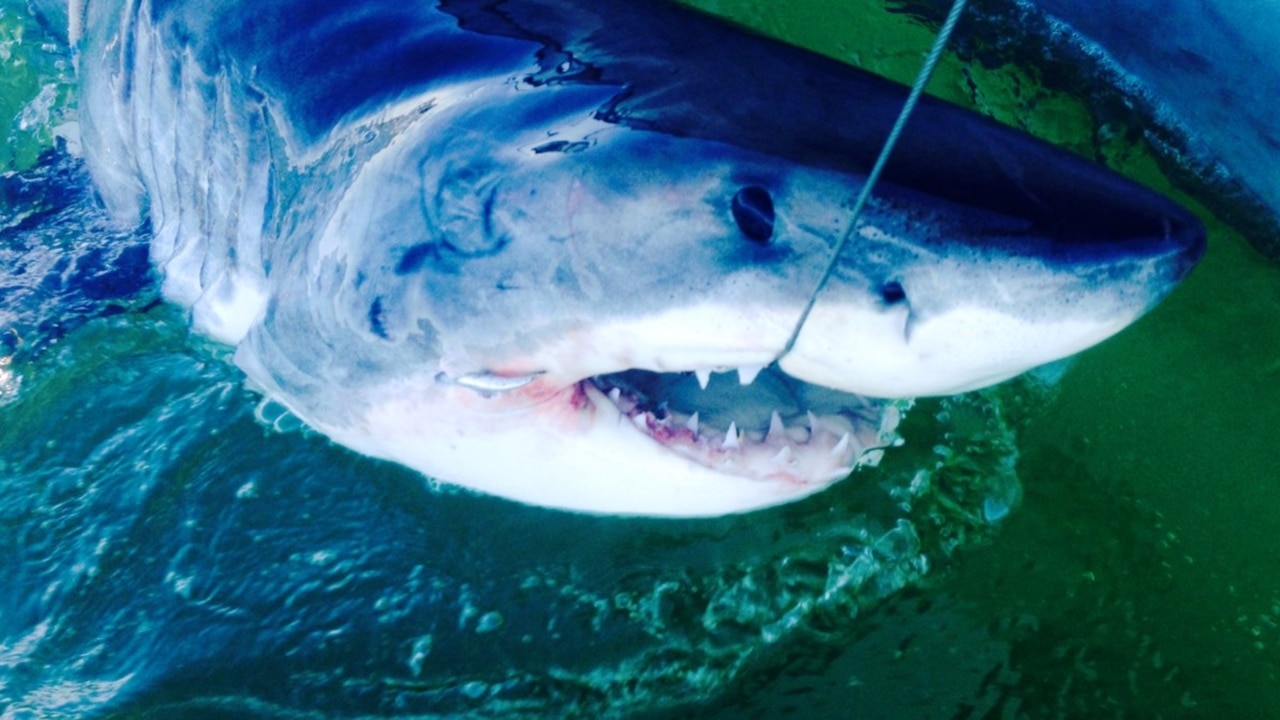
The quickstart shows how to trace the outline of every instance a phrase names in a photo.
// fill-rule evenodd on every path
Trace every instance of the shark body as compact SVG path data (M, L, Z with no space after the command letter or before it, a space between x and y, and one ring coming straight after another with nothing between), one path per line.
M338 443L456 485L536 504L588 512L688 516L740 512L801 498L842 478L892 440L901 398L977 389L1081 350L1123 329L1170 292L1203 252L1203 230L1192 216L1161 196L1038 141L942 103L923 102L791 351L782 350L848 222L849 207L905 96L905 90L841 64L749 33L674 5L633 0L315 3L287 0L232 4L187 0L91 1L69 13L78 50L84 150L103 201L121 221L152 226L151 261L161 271L165 297L190 308L194 328L235 348L235 361L262 391Z

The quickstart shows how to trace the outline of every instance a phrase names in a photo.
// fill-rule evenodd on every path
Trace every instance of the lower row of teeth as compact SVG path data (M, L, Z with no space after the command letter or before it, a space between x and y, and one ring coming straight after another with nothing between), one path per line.
M829 467L832 475L848 474L859 462L875 463L882 452L878 447L868 449L855 430L854 423L839 415L818 417L811 412L807 413L808 427L786 425L779 412L773 411L767 431L754 430L742 431L734 421L724 433L701 426L697 411L690 415L669 411L661 419L651 412L639 410L635 402L624 396L619 388L609 390L609 398L640 429L651 434L664 433L667 440L685 436L689 442L702 448L740 455L743 451L778 450L769 459L781 469L791 468L797 461L796 449L802 445L812 448L816 438L821 434L830 438L832 443L822 464ZM896 422L882 423L882 430L873 433L878 441L891 432Z

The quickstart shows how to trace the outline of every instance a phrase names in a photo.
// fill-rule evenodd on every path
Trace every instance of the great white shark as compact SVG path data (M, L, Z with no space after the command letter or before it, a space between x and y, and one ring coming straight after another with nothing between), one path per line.
M121 223L151 226L150 255L167 298L189 308L194 329L234 348L234 360L256 387L336 442L456 485L540 505L590 512L687 516L741 512L805 497L842 478L892 440L901 398L971 391L1082 350L1120 331L1165 297L1202 255L1205 234L1195 218L1169 200L1075 156L941 102L923 101L792 347L787 342L849 220L850 206L905 97L905 88L669 3L634 0L364 0L334 4L297 0L87 0L63 9L77 57L83 149L103 201Z

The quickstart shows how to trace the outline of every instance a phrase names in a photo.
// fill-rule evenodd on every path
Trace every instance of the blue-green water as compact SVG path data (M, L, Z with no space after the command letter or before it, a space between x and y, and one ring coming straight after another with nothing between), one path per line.
M37 157L66 118L67 59L14 0L0 0L1 111L9 118L4 204L0 209L0 600L0 704L2 717L651 716L776 717L1272 717L1280 706L1280 566L1270 540L1280 521L1280 273L1212 216L1210 254L1185 286L1146 320L1077 360L1052 390L1023 380L990 392L918 405L884 466L797 505L748 516L691 522L586 518L430 489L413 473L354 455L294 426L249 390L219 347L187 335L181 311L154 301L154 290L121 253L137 236L103 225L72 159ZM928 32L903 17L861 8L830 23L833 2L787 8L740 4L714 8L805 44L890 71L910 70ZM1028 90L1032 69L967 67L953 60L935 87L1079 149L1092 146L1081 99ZM1157 183L1141 148L1107 146L1104 155Z

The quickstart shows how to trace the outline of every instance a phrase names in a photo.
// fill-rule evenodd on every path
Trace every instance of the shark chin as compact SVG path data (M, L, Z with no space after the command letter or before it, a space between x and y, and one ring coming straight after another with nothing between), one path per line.
M193 330L234 348L234 360L253 386L341 446L415 469L439 484L579 512L686 517L744 512L805 497L881 459L911 398L973 390L1081 351L1137 320L1186 278L1204 250L1204 231L1195 217L1171 201L1096 165L943 102L922 100L854 227L849 212L907 94L901 86L670 3L647 0L495 0L210 3L202 0L90 0L72 5L70 26L77 49L83 148L101 200L120 223L146 230L165 298L188 309Z

